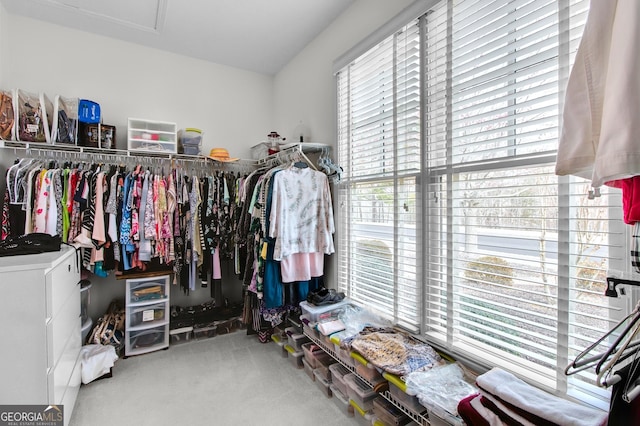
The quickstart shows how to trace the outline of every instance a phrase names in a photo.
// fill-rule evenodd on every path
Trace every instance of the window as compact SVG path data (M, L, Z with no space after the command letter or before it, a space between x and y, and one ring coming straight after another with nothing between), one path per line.
M417 180L420 170L420 42L418 26L413 23L398 31L355 61L339 74L338 85L339 96L340 136L339 155L349 179L339 190L339 201L345 208L340 211L339 234L344 251L339 257L340 282L346 284L350 296L382 312L391 312L398 323L417 330L421 313L415 301L420 289L417 273Z
M457 356L489 366L500 365L552 392L573 395L605 407L608 394L594 385L594 376L588 371L566 378L564 368L577 353L611 328L626 314L626 302L604 297L604 279L607 269L625 270L625 236L619 191L606 188L589 198L589 182L575 177L558 177L554 173L563 91L588 11L588 0L494 0L442 0L337 71L339 160L345 172L343 181L338 187L338 284L348 295Z

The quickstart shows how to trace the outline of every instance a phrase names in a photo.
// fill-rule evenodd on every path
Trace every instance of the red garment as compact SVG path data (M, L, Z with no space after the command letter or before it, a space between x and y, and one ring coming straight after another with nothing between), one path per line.
M462 418L467 426L490 426L486 419L479 414L471 404L471 402L474 398L478 397L478 394L473 394L461 400L458 404L457 409L458 413Z
M632 224L640 220L640 176L633 176L633 177L611 181L605 184L608 186L622 189L623 219L626 224Z

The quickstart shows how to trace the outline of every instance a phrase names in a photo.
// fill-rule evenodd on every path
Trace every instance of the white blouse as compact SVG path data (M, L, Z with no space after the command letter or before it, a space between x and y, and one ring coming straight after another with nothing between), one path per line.
M568 83L565 98L562 127L556 163L556 175L576 175L592 180L592 187L598 187L610 181L640 174L640 49L640 2L636 0L609 0L605 1L591 1L589 14Z
M274 260L280 260L294 253L311 253L318 252L331 255L335 251L332 235L335 231L332 205L328 179L324 173L308 168L291 167L275 174L273 178L269 236L276 239L274 249Z

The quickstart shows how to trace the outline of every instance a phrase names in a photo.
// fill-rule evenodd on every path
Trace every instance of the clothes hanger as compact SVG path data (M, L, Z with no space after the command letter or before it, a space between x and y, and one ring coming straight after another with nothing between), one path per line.
M629 371L628 377L622 394L622 398L625 402L629 403L635 399L640 393L640 379L636 379L632 383L630 378L634 376L640 362L640 360L635 357L632 363L632 371ZM638 353L636 351L636 356Z
M328 175L331 173L331 169L329 165L330 160L328 156L328 151L326 148L322 148L322 152L320 157L319 160L319 164L322 169L323 169L324 173Z
M308 168L309 166L310 165L306 162L301 159L303 158L297 158L296 160L295 158L292 164L293 167L301 169Z
M607 332L577 355L574 359L565 369L565 375L571 375L589 368L600 363L600 360L607 359L615 349L623 338L633 327L640 317L640 302L628 315ZM585 358L584 357L601 344L604 340L608 338L617 330L626 323L626 326L622 333L619 335L614 344L609 347L605 352Z
M638 329L636 322L637 323L640 318L640 302L632 312L634 314L631 318L629 322L621 334L617 337L615 341L603 355L597 364L595 370L596 374L600 374L601 369L603 365L611 355L617 351L620 344L624 339L627 346L631 339ZM631 331L632 335L628 336Z
M603 357L596 367L596 372L597 374L596 383L603 388L616 383L621 379L615 374L608 379L615 366L632 355L636 356L640 348L640 342L637 338L640 334L640 328L637 324L635 328L627 337L619 349L614 353L612 358L609 360L601 367L601 363L607 359Z
M298 148L297 153L304 159L307 164L307 166L309 166L315 170L315 171L319 171L318 170L311 160L305 154L301 144L298 144Z

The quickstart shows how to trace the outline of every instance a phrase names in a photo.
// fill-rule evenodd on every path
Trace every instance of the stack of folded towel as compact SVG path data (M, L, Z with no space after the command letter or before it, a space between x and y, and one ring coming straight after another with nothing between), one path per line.
M602 426L607 424L607 413L560 398L545 392L528 384L502 369L495 368L477 377L476 384L480 390L479 394L469 396L460 401L458 408L458 412L468 426L496 426L509 425L538 426L542 425L579 426Z

